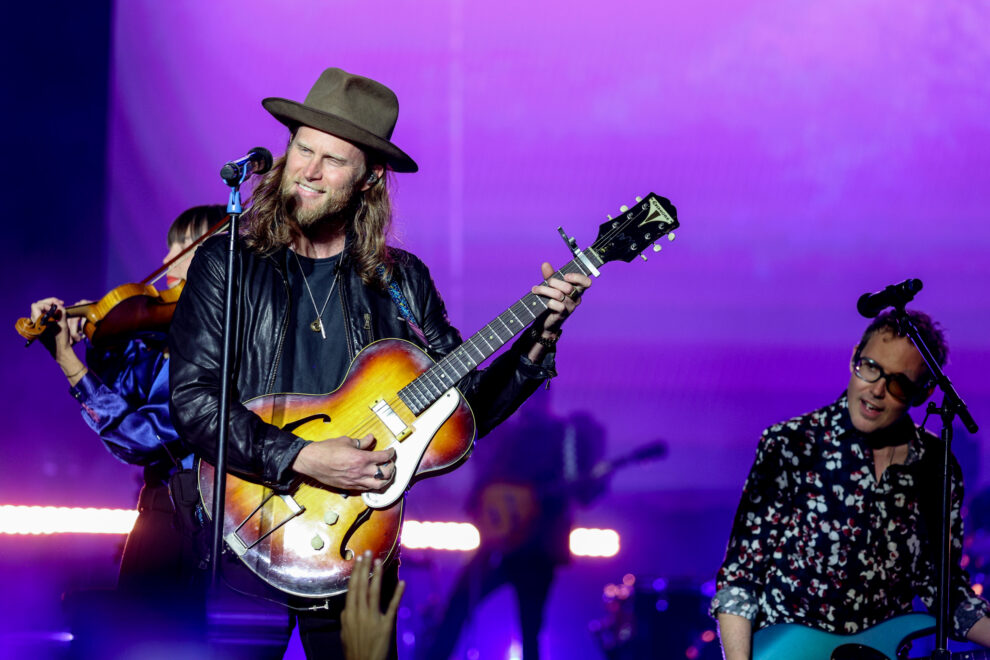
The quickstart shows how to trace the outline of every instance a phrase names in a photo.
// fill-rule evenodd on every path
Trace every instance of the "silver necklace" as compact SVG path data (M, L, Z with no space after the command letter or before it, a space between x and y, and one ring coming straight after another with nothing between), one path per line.
M339 274L339 268L335 269L335 274L326 298L323 304L322 308L318 308L306 275L302 268L301 263L295 250L290 250L294 256L301 274L302 274L305 287L310 298L314 309L317 315L316 319L309 325L310 329L321 334L322 340L326 339L325 329L322 323L322 315L326 308L336 284Z

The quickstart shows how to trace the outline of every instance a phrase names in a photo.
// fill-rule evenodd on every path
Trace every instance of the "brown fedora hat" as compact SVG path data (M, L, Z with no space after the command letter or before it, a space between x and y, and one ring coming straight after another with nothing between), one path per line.
M417 172L419 167L412 159L390 141L398 115L398 98L389 88L371 79L347 73L339 68L328 68L322 73L302 104L283 98L267 98L262 101L263 107L282 123L293 129L301 124L336 136L384 156L389 167L398 172Z

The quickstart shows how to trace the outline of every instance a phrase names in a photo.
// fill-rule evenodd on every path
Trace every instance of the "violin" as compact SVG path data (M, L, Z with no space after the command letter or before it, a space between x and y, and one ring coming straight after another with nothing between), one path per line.
M177 302L186 282L182 279L177 285L159 292L153 284L127 283L114 288L98 301L69 306L64 309L67 317L83 317L86 321L81 328L92 346L104 347L140 331L154 331L167 332ZM57 321L55 305L35 322L27 318L19 318L14 327L27 341L25 345L29 345L49 328L49 324Z
M177 302L185 285L185 280L160 292L153 283L161 278L173 263L177 262L206 239L224 228L229 219L228 214L173 258L159 267L139 283L129 283L117 286L97 301L68 306L64 309L67 317L82 317L87 320L83 325L83 332L94 347L105 347L142 331L154 331L167 332ZM33 322L28 318L19 318L15 324L16 331L27 340L25 346L29 345L48 330L51 324L58 322L56 308L53 304L49 311Z

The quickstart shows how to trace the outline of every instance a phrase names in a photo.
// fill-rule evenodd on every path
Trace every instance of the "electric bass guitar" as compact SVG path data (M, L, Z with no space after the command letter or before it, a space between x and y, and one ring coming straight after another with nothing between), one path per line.
M338 436L361 437L371 432L377 440L376 449L396 449L395 478L387 488L373 492L345 492L312 480L303 479L289 492L277 492L233 474L227 474L223 534L226 545L260 578L283 592L310 597L332 596L346 591L356 555L368 551L384 564L397 553L405 493L414 480L454 468L468 458L475 439L474 415L457 387L457 382L547 311L545 298L529 293L435 364L421 348L398 338L372 342L355 357L340 388L326 395L272 394L245 401L244 405L263 420L313 442ZM555 278L573 272L597 277L602 264L615 260L630 261L663 236L673 239L673 230L679 226L674 206L665 198L651 194L631 208L622 207L621 215L600 225L598 237L589 248L582 250L560 230L575 258L554 274ZM212 511L214 467L200 460L199 485L205 511Z
M829 633L793 623L774 625L757 631L753 636L753 660L897 660L899 648L906 642L934 631L936 621L932 616L922 613L912 613L892 618L857 634L845 635ZM990 660L990 650L952 652L950 656L953 660Z

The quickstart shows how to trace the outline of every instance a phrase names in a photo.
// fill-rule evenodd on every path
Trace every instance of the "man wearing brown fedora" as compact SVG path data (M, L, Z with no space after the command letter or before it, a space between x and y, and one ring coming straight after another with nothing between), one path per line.
M423 263L416 256L386 245L392 214L389 193L389 172L416 172L416 162L390 141L399 111L394 92L375 81L334 68L323 71L303 103L268 97L262 105L291 132L288 147L254 191L244 217L247 225L238 272L239 326L235 334L234 400L242 401L273 392L324 393L338 389L354 356L367 345L382 338L402 338L422 347L435 357L445 355L461 344L461 336L448 322L445 307ZM173 420L179 432L205 460L214 459L219 407L221 338L226 238L206 241L190 267L186 288L173 318L170 341ZM374 437L336 437L313 443L264 421L241 404L231 404L228 470L281 491L303 478L346 492L381 491L395 478L394 449L376 449ZM471 372L457 383L474 412L479 438L509 416L554 370L554 347L564 320L573 312L591 279L577 273L550 279L554 271L547 263L541 265L544 282L531 290L546 299L547 312L488 368ZM308 658L342 656L339 628L343 595L319 598L281 595L285 616L274 633L269 655L278 658L296 621ZM397 584L397 565L385 566L384 602ZM238 591L264 590L238 586Z

